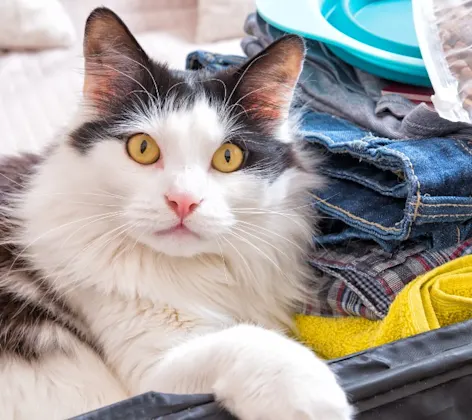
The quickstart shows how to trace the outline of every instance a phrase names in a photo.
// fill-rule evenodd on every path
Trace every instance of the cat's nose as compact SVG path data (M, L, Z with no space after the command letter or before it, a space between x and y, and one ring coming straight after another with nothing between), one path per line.
M178 215L181 220L185 219L188 216L197 208L201 201L189 194L175 193L168 193L165 197L167 203L170 208Z

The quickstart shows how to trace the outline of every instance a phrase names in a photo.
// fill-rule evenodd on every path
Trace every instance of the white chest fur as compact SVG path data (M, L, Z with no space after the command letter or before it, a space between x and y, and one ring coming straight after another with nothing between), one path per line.
M142 383L147 383L147 373L152 374L152 368L160 361L163 354L171 348L190 338L230 326L235 323L230 317L217 313L200 313L174 308L164 304L155 303L144 299L126 300L116 295L105 295L95 291L90 290L74 293L74 302L80 306L94 336L103 350L105 361L117 374L123 384L132 395L148 390L144 389Z
M152 366L157 364L166 351L191 338L222 330L239 323L250 323L273 329L280 329L290 323L289 299L294 297L298 291L295 281L291 282L269 261L261 267L254 263L247 265L230 254L225 258L217 255L191 258L178 258L159 255L144 246L135 245L134 241L117 241L102 248L99 255L82 255L80 261L58 253L46 253L43 247L40 254L42 267L51 267L51 276L55 273L57 281L63 288L65 296L75 309L84 316L93 336L101 346L107 363L117 374L130 393L146 392L147 376L153 374ZM63 253L67 252L67 247L61 247ZM60 265L61 260L69 261Z

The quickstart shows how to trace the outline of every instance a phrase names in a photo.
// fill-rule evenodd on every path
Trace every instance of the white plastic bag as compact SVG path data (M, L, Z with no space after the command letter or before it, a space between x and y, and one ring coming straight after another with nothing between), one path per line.
M415 27L421 52L435 93L432 97L432 101L439 115L444 118L453 121L472 122L472 0L413 0L413 12Z

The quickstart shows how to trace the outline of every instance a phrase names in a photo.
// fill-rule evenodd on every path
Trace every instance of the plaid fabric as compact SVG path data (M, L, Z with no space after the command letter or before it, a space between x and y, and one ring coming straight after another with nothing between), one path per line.
M313 281L309 288L312 292L310 299L300 311L305 314L314 314L332 316L344 316L348 315L359 316L371 319L381 319L387 314L390 304L405 285L417 277L436 267L463 255L472 254L472 239L455 246L440 250L432 250L421 244L407 244L394 253L390 253L383 250L377 245L366 243L358 242L341 249L317 251L312 257L310 261L312 265L319 273L320 277Z

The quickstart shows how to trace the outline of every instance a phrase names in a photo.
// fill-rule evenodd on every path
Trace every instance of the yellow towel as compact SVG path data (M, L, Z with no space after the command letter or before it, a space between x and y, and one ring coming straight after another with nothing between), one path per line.
M328 318L324 317L299 315L296 319L300 340L315 350L317 354L326 359L336 358L381 345L403 338L435 329L472 318L472 254L452 261L416 279L404 288L393 302L387 315L383 320L373 321L361 318L348 317L344 318Z

